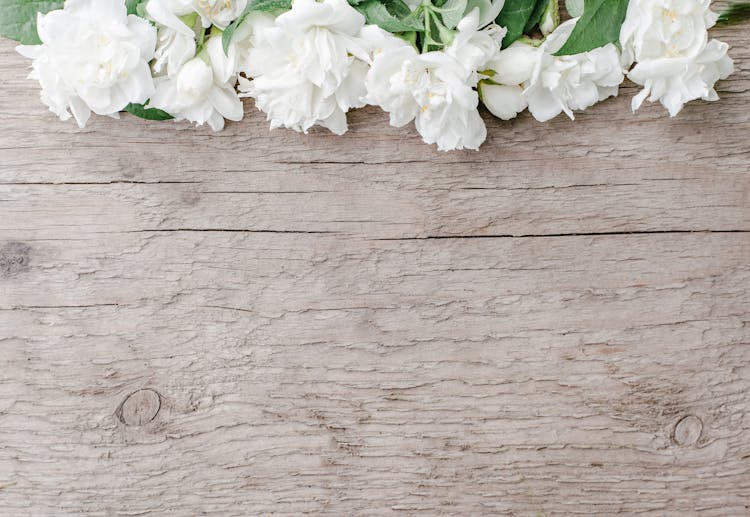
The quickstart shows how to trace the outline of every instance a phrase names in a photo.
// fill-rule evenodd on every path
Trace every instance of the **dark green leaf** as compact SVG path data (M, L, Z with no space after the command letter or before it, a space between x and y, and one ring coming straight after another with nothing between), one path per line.
M745 21L750 20L750 2L743 2L739 3L735 3L731 5L719 15L718 24L723 25L729 25L739 23Z
M538 0L506 0L502 10L496 19L496 23L501 26L506 28L507 32L501 44L504 49L521 37Z
M156 108L148 108L143 104L136 104L132 103L125 106L125 111L143 119L155 121L160 121L174 119L171 115L166 112Z
M400 0L380 0L380 2L384 4L389 12L398 18L403 19L409 17L412 13L412 11L408 5L404 1Z
M63 0L0 0L0 36L6 37L24 44L32 45L41 43L37 33L36 25L38 12L46 13L63 7Z
M423 23L414 15L406 4L401 0L388 0L384 2L380 0L366 0L355 7L365 16L368 24L374 24L389 32L394 33L416 31L420 31L424 30Z
M537 0L533 10L523 30L524 33L528 33L535 27L539 24L548 4L548 0Z
M567 41L555 55L560 56L577 54L589 51L619 40L619 33L627 11L628 0L584 0L584 11Z

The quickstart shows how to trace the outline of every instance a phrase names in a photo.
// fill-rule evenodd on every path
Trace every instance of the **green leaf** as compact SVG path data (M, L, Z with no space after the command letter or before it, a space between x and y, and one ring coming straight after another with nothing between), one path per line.
M43 13L63 8L63 0L0 0L0 36L12 39L23 44L32 45L41 43L37 33L36 25L38 12Z
M412 15L412 11L408 5L404 1L400 0L378 0L383 4L384 4L389 12L398 18L403 19L408 17Z
M434 9L440 13L442 21L446 28L451 29L456 27L463 17L467 6L467 0L448 0L442 7Z
M226 56L230 44L236 30L245 20L250 13L254 11L263 12L270 12L291 9L292 0L252 0L246 7L242 14L236 19L223 31L222 38L222 46Z
M718 19L718 24L723 25L729 25L739 23L745 21L750 20L750 2L741 2L739 3L735 3L731 5L724 11L720 15Z
M156 108L148 108L143 104L130 103L125 107L125 111L143 119L155 121L160 121L173 119L173 116L166 112Z
M282 10L291 10L292 0L253 0L248 5L245 12L255 11L264 12L268 12Z
M548 0L537 0L533 10L523 30L524 33L528 33L535 27L539 24L543 16L548 5Z
M560 56L577 54L587 52L619 40L619 33L627 11L628 0L584 0L584 11L568 39L562 47L555 55Z
M249 13L249 11L245 11L224 30L222 34L222 45L225 55L228 55L228 50L235 32L239 25L244 22L245 19Z
M502 42L502 47L506 48L523 35L527 23L538 1L544 0L506 0L502 10L496 19L496 23L501 26L506 28L507 32Z
M126 9L128 14L138 15L138 11L140 4L145 4L148 0L125 0Z
M355 7L365 16L367 23L377 25L388 32L395 33L415 31L424 31L423 23L414 15L406 4L401 0L366 0Z

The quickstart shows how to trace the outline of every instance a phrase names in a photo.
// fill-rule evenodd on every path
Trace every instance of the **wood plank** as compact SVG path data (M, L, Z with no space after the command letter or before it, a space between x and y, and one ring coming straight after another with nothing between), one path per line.
M720 103L694 103L672 121L657 106L629 113L634 87L576 117L540 125L525 115L508 124L487 117L490 138L481 152L440 153L420 142L413 129L390 129L384 115L370 108L351 114L351 131L341 139L317 130L306 136L268 129L263 117L248 103L246 120L216 134L184 124L146 124L126 115L120 122L99 118L82 131L47 114L9 41L0 43L0 215L0 515L491 515L747 515L750 510L750 153L749 145L750 39L742 26L715 32L732 45L739 72L720 86Z
M547 515L688 512L701 509L710 515L742 515L750 488L750 423L748 419L750 238L708 233L622 236L358 241L331 236L198 232L105 235L80 241L44 240L31 243L27 270L5 276L0 321L6 350L1 433L4 507L11 513L64 509L67 513L216 515L316 513L341 515L535 513ZM140 427L124 425L115 412L128 394L145 387L159 392L162 406L154 420ZM699 419L698 429L678 444L674 427L687 416Z

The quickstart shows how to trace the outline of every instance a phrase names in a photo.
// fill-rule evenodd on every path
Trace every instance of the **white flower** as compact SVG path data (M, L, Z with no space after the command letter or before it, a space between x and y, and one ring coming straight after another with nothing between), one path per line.
M37 15L37 28L42 44L35 46L19 46L16 51L33 60L33 70L30 77L38 79L42 87L41 100L63 120L69 119L72 113L80 127L84 127L92 111L101 115L115 116L129 104L146 102L155 89L148 62L153 58L157 32L146 20L127 14L123 0L66 0L64 9Z
M518 114L528 107L528 103L523 93L523 83L530 80L539 51L536 47L518 41L496 55L487 66L490 70L486 72L490 77L481 81L478 86L480 97L483 103L493 115L504 120L515 118Z
M163 110L174 116L176 120L186 119L200 125L207 123L215 132L224 128L224 118L238 122L243 116L243 106L234 88L236 81L236 74L226 74L227 66L220 35L209 38L204 52L184 63L175 76L164 76L156 78L156 91L151 99L149 105Z
M412 46L406 44L397 48L384 51L376 57L366 79L368 102L379 106L390 115L391 126L400 127L415 119L417 129L427 143L437 143L439 150L464 149L477 149L486 137L486 128L477 110L478 98L471 85L471 73L454 58L443 52L418 53Z
M538 48L520 41L516 41L509 47L498 53L486 66L493 71L492 79L499 83L507 85L520 85L531 78L534 68L540 57Z
M479 9L475 9L458 24L459 31L450 45L444 50L420 54L407 42L395 43L386 50L375 55L372 66L366 77L367 101L380 107L389 113L391 126L400 127L414 120L418 131L426 143L436 143L439 150L468 149L477 149L486 139L486 128L478 112L478 94L474 89L478 81L478 74L499 50L499 42L504 34L504 30L494 26L479 31Z
M716 23L717 15L709 9L710 0L631 0L620 34L620 42L623 49L623 61L628 67L636 60L636 65L628 74L629 79L645 88L632 100L632 110L638 109L647 97L651 102L659 101L673 117L681 110L685 103L700 98L711 102L718 99L714 86L716 82L729 76L733 70L733 62L727 55L728 46L716 40L708 41L708 29Z
M573 120L573 110L582 110L608 97L617 95L618 88L624 77L617 48L611 44L584 53L567 56L554 56L571 34L577 19L573 19L562 24L536 49L519 42L499 54L490 66L496 73L490 81L510 86L524 85L523 96L533 117L542 122L549 120L564 112ZM488 107L493 113L498 112L502 118L509 118L513 111L518 112L521 105L515 89L492 89L482 85L482 92L486 94Z
M726 79L733 71L733 62L727 55L728 44L712 39L696 57L673 57L640 61L628 74L629 79L645 88L632 101L633 110L638 109L647 97L651 102L659 101L668 111L671 116L677 116L685 103L699 98L708 101L715 101L719 98L714 88L715 83L720 79Z
M222 53L221 60L217 59L215 61L219 71L219 76L225 81L231 81L236 82L237 77L244 67L246 63L253 44L253 28L255 24L251 23L242 23L236 29L229 43L226 53ZM270 23L270 17L260 13L251 13L249 18L262 17Z
M364 94L364 82L369 56L366 42L358 35L365 22L364 17L344 0L294 0L291 10L279 16L270 25L266 16L252 19L253 43L242 71L252 80L240 79L240 91L255 99L257 107L266 113L272 128L285 127L304 132L317 123L339 135L347 131L346 112L352 108L361 107Z
M426 72L421 78L419 87L413 92L413 96L419 107L415 122L416 128L427 144L436 143L439 150L468 149L477 150L486 138L486 128L478 112L478 94L473 88L476 84L473 71L466 69L454 58L443 52L432 52L420 55L419 61L424 65Z
M507 31L506 29L494 24L484 27L481 31L480 9L475 8L460 21L457 27L458 31L450 45L445 48L445 52L456 59L466 68L473 72L484 70L489 62L500 52L501 43Z
M493 22L499 14L504 6L505 0L468 0L467 5L464 12L471 13L475 8L479 8L479 27L484 27Z
M528 107L528 103L523 94L523 88L518 85L506 85L483 81L479 83L478 90L483 103L494 116L504 120L511 120Z
M150 18L158 24L158 36L154 62L152 66L155 73L160 74L165 70L170 76L174 76L185 62L195 56L196 48L196 35L193 29L184 23L180 17L188 15L193 12L190 0L149 0L146 5L146 11Z
M620 41L623 52L624 63L628 68L634 60L640 61L648 59L678 56L693 57L702 51L707 41L707 29L714 25L718 16L709 9L710 0L630 0L625 18L620 33Z
M204 27L207 28L214 25L221 29L225 29L229 25L242 14L247 5L248 0L192 0L192 5L195 10L200 16Z
M577 18L562 24L551 34L539 48L538 58L524 92L529 105L529 110L538 121L543 122L551 119L563 112L574 120L573 110L583 110L611 96L617 96L619 86L624 80L619 51L612 43L585 53L567 56L553 56L567 40L576 24Z

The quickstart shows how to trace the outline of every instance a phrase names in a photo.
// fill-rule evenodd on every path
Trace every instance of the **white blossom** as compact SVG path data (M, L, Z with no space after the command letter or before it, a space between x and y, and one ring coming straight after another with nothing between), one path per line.
M364 78L368 67L369 55L366 42L358 35L365 24L365 18L344 0L294 0L291 10L277 17L271 24L266 17L256 17L252 20L253 42L242 70L250 80L240 77L240 89L244 95L254 98L258 108L266 113L272 128L285 127L304 132L317 123L339 135L347 131L346 111L363 106Z
M176 120L188 120L199 125L206 123L215 131L223 130L225 119L240 121L243 116L243 106L235 90L236 74L227 74L227 57L224 53L220 35L210 38L203 52L183 64L174 76L162 76L156 78L156 91L151 99L149 105L163 110L174 116Z
M196 50L196 35L193 29L183 22L182 17L193 13L190 0L149 0L146 5L146 11L149 17L158 24L157 43L155 54L155 60L152 66L155 73L159 74L165 71L173 77L184 63L195 56Z
M483 103L493 115L504 120L510 120L528 107L528 102L523 94L523 83L530 81L539 50L535 47L518 41L509 47L495 55L487 65L485 72L489 77L479 82L478 88L481 99Z
M633 110L638 109L647 97L651 102L660 102L673 117L681 110L685 103L699 98L708 101L719 100L714 87L716 82L729 76L733 70L733 62L727 55L728 46L716 40L708 41L708 29L716 23L717 15L709 9L710 0L631 0L620 35L624 63L629 67L635 60L636 66L627 74L631 80L645 88L631 101Z
M492 112L500 113L501 119L510 117L513 111L518 112L521 105L516 89L495 89L490 87L492 83L509 86L524 86L522 94L532 115L541 122L549 120L564 112L573 120L573 110L583 110L608 97L617 95L618 89L624 78L618 50L612 43L585 53L563 56L554 56L571 34L577 19L572 19L560 25L537 49L520 41L502 52L489 65L496 74L489 79L490 86L481 85L487 99L486 103Z
M476 7L479 11L479 27L484 27L494 22L504 6L506 0L468 0L465 12L470 14Z
M478 112L478 94L474 89L478 81L478 73L497 52L505 30L493 26L479 30L479 9L475 9L459 23L459 30L451 44L444 50L419 54L412 46L405 42L375 55L372 66L366 77L367 101L380 107L389 113L391 125L400 127L414 120L418 131L426 143L436 143L439 150L465 149L477 149L486 138L486 128Z
M192 0L192 5L196 12L200 15L203 26L207 28L214 25L221 29L225 28L241 15L247 6L248 0Z
M39 80L42 87L41 100L63 120L69 119L72 113L80 127L84 127L92 112L114 117L130 103L145 103L155 89L148 63L153 58L156 41L156 31L147 21L127 13L123 0L66 0L63 9L37 15L37 29L42 45L19 46L16 51L33 60L31 77Z
M478 89L482 102L493 115L503 120L511 120L528 107L528 103L523 94L523 88L518 85L514 85L498 84L486 81L481 81Z
M630 0L626 16L620 31L620 41L623 52L623 61L627 68L635 61L676 56L693 57L702 51L707 42L707 29L714 25L718 16L709 9L710 0Z
M628 74L629 79L645 88L633 98L632 107L636 111L647 98L652 102L659 101L668 111L671 116L676 116L681 110L685 103L699 98L708 101L715 101L720 98L713 87L718 80L727 78L733 71L733 61L727 56L728 44L712 39L696 57L673 57L640 61Z
M444 49L445 53L455 58L466 68L474 73L485 69L489 61L493 59L500 51L502 40L508 30L492 23L483 27L480 17L480 10L476 7L459 22L456 35L449 45Z

